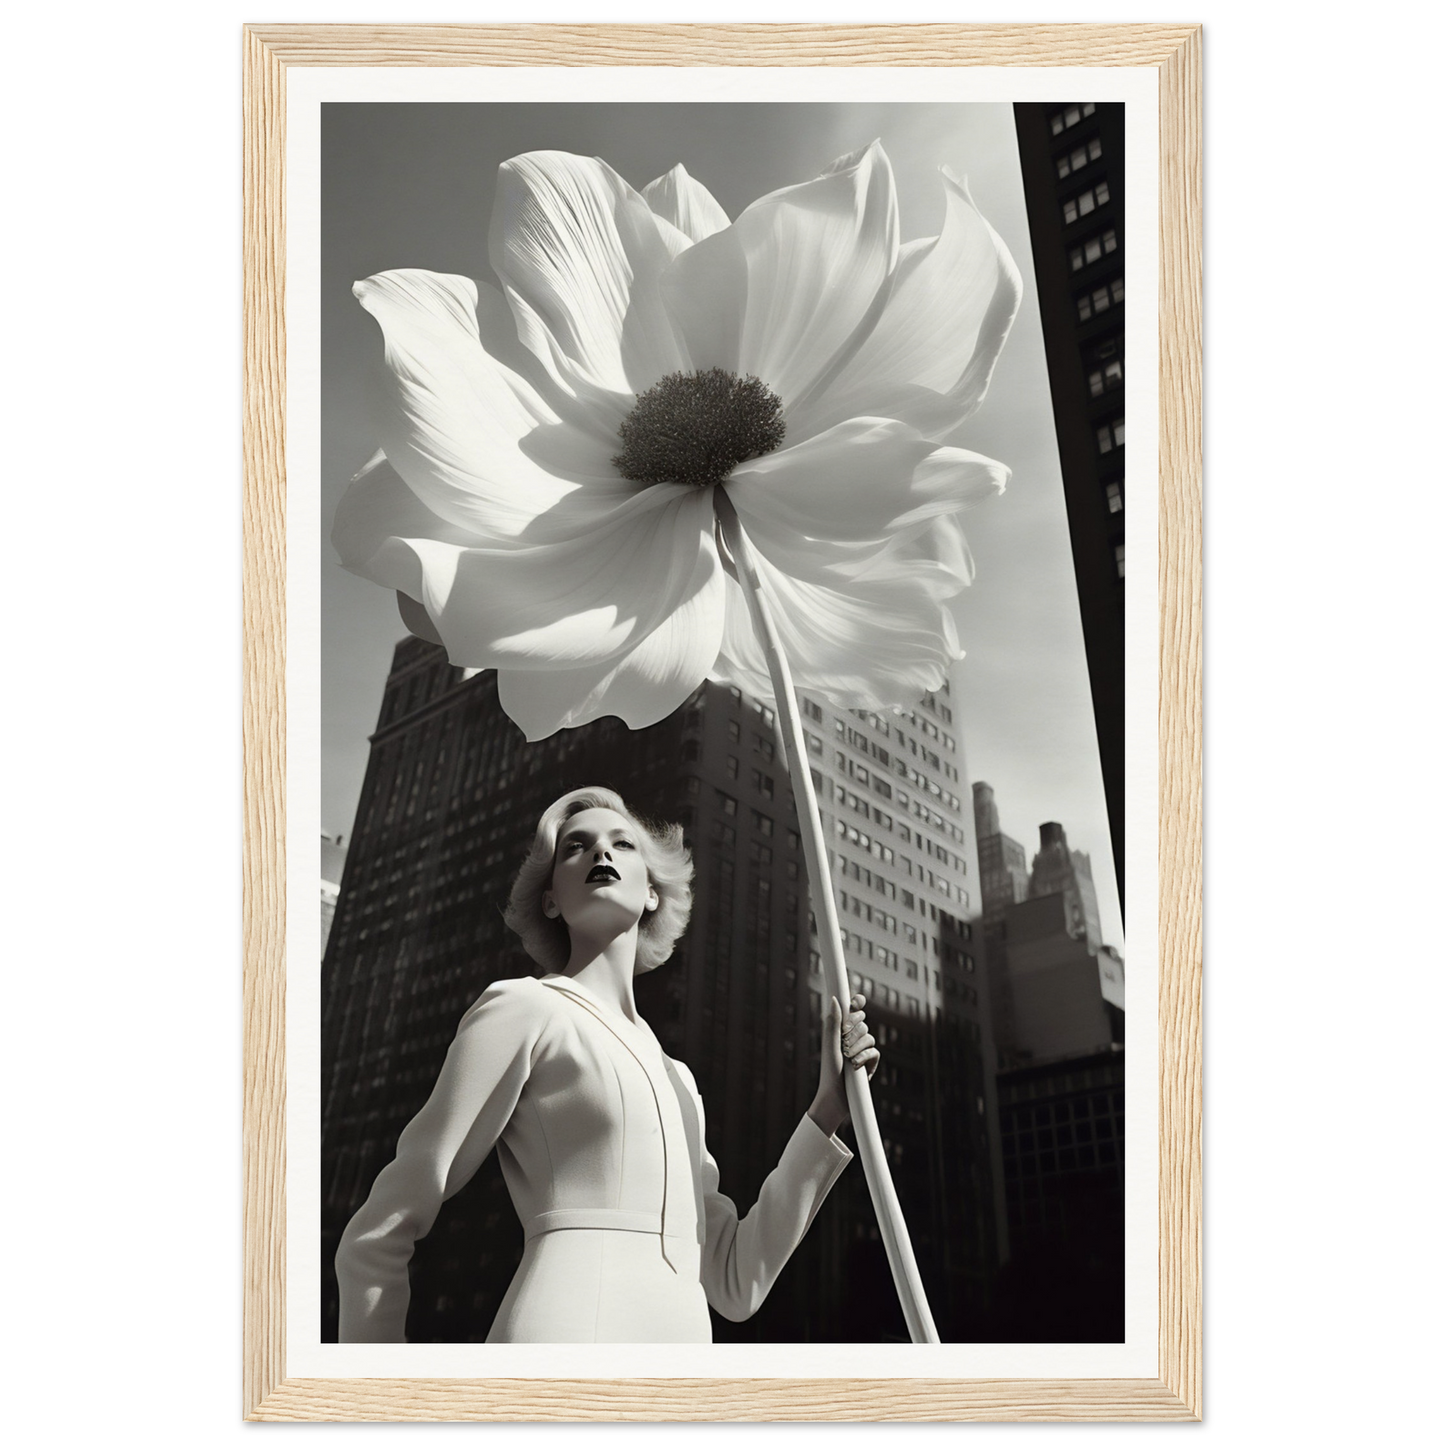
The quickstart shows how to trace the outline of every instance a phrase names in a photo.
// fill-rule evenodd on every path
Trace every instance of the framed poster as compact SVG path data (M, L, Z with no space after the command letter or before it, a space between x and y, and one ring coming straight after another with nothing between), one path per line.
M1201 1054L1202 25L243 25L244 542L243 1420L1174 1420L1202 1419ZM488 1358L484 1375L476 1347L327 1344L311 1296L319 1262L315 1234L315 944L303 947L296 886L297 838L316 837L311 783L299 784L319 749L322 230L343 223L324 182L324 107L330 107L340 151L368 162L402 145L400 172L418 155L416 138L391 126L404 111L449 138L427 153L455 156L485 133L516 133L517 151L608 135L615 153L652 113L682 144L688 107L741 138L751 123L803 134L842 109L893 121L912 106L987 109L1093 96L1095 104L1124 104L1134 236L1162 236L1159 257L1131 254L1132 347L1148 385L1134 406L1130 529L1147 542L1157 532L1157 567L1136 545L1127 688L1132 720L1160 718L1157 738L1130 733L1130 979L1158 996L1141 1029L1130 1028L1157 1068L1131 1138L1130 1235L1140 1259L1160 1261L1129 1276L1130 1332L1119 1344L701 1346L706 1355L601 1345L540 1357ZM1139 1120L1157 1121L1156 1140L1140 1139Z

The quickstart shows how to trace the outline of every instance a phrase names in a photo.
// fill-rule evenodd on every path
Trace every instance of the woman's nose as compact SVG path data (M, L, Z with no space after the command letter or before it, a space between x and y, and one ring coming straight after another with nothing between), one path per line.
M598 845L594 851L594 858L598 860L608 859L609 861L611 856L610 851L605 845Z

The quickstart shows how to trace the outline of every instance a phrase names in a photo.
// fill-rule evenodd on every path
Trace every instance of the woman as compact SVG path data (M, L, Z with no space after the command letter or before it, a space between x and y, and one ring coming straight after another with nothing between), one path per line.
M666 1055L635 1008L633 976L666 961L686 925L691 905L692 864L677 826L655 831L641 824L611 790L591 788L567 794L546 810L511 895L505 919L547 974L494 983L464 1016L431 1097L400 1137L396 1154L347 1228L337 1255L341 1342L401 1342L409 1298L407 1263L444 1202L466 1184L495 1144L526 1237L523 1258L488 1336L489 1342L710 1342L709 1304L733 1321L757 1311L851 1153L833 1135L848 1116L843 1061L873 1073L879 1057L856 996L847 1017L832 1000L817 1094L745 1219L718 1189L717 1169L704 1144L704 1110L689 1070Z

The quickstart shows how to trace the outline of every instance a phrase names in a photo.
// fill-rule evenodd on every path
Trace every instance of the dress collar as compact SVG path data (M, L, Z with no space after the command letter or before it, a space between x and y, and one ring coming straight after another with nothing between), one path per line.
M573 997L609 1024L620 1024L642 1035L652 1046L660 1051L661 1046L649 1025L642 1019L634 1021L616 1009L604 1003L583 985L564 975L552 974L538 979L542 984Z

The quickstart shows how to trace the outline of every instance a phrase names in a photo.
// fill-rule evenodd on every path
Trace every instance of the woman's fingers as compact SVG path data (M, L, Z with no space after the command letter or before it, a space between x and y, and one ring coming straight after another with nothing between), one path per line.
M836 998L830 1000L830 1019L840 1027L840 1038L843 1057L855 1068L866 1068L869 1076L873 1075L880 1060L880 1056L874 1036L868 1031L864 1008L867 999L861 993L851 996L849 1012L844 1013Z

